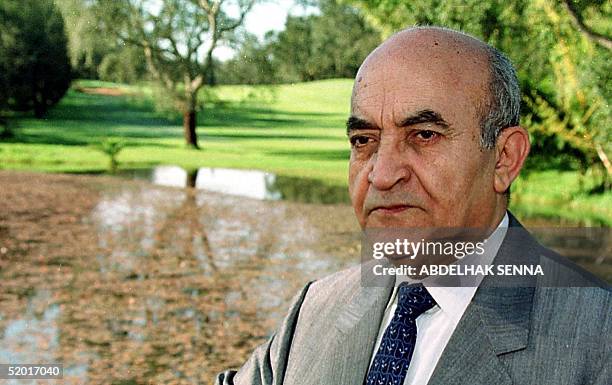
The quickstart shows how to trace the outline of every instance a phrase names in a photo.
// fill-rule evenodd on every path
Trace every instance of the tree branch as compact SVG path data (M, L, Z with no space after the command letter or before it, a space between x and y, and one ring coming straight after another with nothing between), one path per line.
M153 51L147 41L143 42L144 51L148 66L150 70L154 77L158 79L164 86L170 92L174 93L176 89L176 85L166 74L159 71L155 62L154 55Z
M571 0L564 0L563 4L568 12L573 21L577 26L579 30L596 43L608 49L612 49L612 39L607 36L594 31L584 23L582 16L579 12L575 7Z
M612 165L610 161L602 147L598 142L595 146L596 151L600 159L604 166L607 171L608 175L612 175Z
M190 85L192 90L197 91L198 91L201 86L203 85L203 81L204 77L203 78L202 74L200 74L192 80Z
M230 31L235 29L242 24L246 15L252 8L256 0L252 0L247 3L243 9L241 9L239 18L233 23L227 26L218 28L220 33Z
M208 13L210 13L211 6L208 0L200 0L199 3L202 8Z

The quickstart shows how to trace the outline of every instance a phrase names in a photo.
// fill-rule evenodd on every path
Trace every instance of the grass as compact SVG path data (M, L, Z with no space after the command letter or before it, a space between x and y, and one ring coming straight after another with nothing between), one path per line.
M584 191L590 189L591 180L580 176L579 172L571 171L548 170L535 172L525 173L514 182L513 186L511 203L510 208L522 218L538 218L553 219L564 224L581 224L587 226L612 225L612 193L608 192L603 194L589 194Z
M345 136L344 122L347 116L352 82L346 78L289 85L273 86L223 86L203 95L207 103L198 116L198 131L201 150L185 148L180 117L176 115L168 117L156 112L152 102L154 95L149 88L94 81L78 81L60 103L51 110L45 120L38 120L27 116L19 119L16 137L0 142L0 168L49 172L92 173L108 171L108 156L95 148L107 140L118 140L127 145L118 155L119 167L125 169L148 168L158 164L173 164L189 169L201 167L227 167L265 170L286 176L315 178L329 185L346 185L349 146ZM530 173L517 181L513 188L512 208L519 216L548 218L589 225L612 225L612 194L589 195L582 192L577 171L543 171ZM103 88L122 91L124 96L111 96L81 91Z
M191 150L184 146L180 117L169 119L155 112L150 99L132 95L119 97L82 93L72 89L44 120L25 118L20 121L16 137L0 144L0 154L3 168L35 170L49 172L101 172L107 169L108 161L102 153L90 147L110 138L122 139L128 146L118 156L121 168L143 168L158 164L175 164L186 168L205 167L225 167L263 169L283 175L317 178L331 184L345 184L349 147L345 137L344 121L347 115L350 90L350 80L335 80L277 87L219 87L215 95L216 105L205 108L198 116L198 130L201 150ZM87 81L78 82L77 87L109 87L113 84ZM128 93L137 89L124 88Z

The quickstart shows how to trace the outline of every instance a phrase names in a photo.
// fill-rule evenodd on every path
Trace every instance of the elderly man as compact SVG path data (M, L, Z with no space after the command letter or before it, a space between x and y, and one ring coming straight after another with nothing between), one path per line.
M473 287L433 287L411 284L369 286L362 283L361 267L352 268L308 284L295 299L281 326L265 345L260 346L240 370L220 373L217 384L345 384L501 384L611 384L610 304L612 297L608 288L588 284L588 274L553 255L555 276L562 281L580 283L572 288L546 287L533 284L502 287L491 285L488 277ZM540 263L546 251L523 230L520 237L509 230L522 227L507 211L509 187L520 171L529 150L528 134L519 124L520 94L514 69L505 56L479 40L451 30L432 27L406 29L387 40L367 57L356 77L352 98L352 110L347 125L351 149L348 190L361 228L457 228L508 229L499 241L488 246L490 258L486 263Z

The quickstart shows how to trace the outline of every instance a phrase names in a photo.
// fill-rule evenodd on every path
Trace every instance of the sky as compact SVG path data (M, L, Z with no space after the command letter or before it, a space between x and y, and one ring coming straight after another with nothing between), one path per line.
M271 30L279 31L283 29L287 15L291 12L295 14L299 7L295 5L293 0L275 0L272 2L268 2L255 4L252 10L247 16L245 20L245 28L250 32L255 34L259 37L262 38L265 33Z

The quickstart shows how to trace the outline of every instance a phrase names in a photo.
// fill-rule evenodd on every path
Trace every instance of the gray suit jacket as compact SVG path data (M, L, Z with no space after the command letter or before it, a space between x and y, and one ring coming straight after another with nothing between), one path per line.
M481 284L446 347L428 384L510 385L577 384L612 385L612 333L610 320L612 296L608 285L601 282L593 287L591 275L541 246L523 229L523 233L508 232L493 264L522 263L542 263L544 254L550 271L561 282L583 282L585 287L551 287L533 282L517 287L500 287L488 276ZM258 347L239 371L228 370L218 375L216 385L281 385L359 385L364 383L383 313L392 292L393 279L384 287L362 287L360 270L358 266L308 284L295 298L286 317L277 331L266 343ZM510 215L510 227L523 227Z

